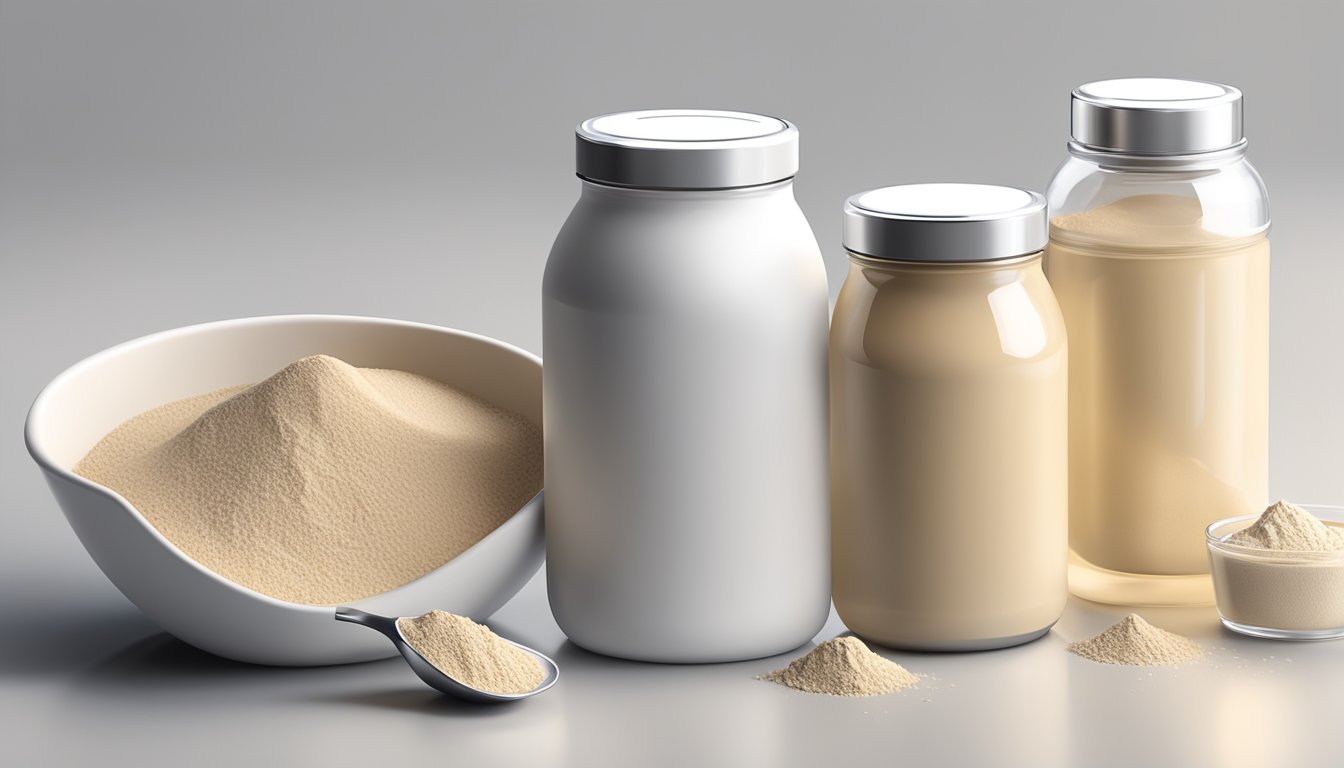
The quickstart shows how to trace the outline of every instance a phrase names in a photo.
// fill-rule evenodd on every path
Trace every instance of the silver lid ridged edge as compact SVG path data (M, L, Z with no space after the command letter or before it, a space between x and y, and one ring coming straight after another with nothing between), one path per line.
M783 119L750 113L709 110L645 110L637 112L614 113L585 120L576 130L576 172L583 179L607 185L651 189L725 189L765 185L792 178L798 171L798 129ZM702 118L759 122L759 135L716 137L711 133L685 138L675 137L675 130L661 137L641 136L634 132L618 136L600 129L602 124L617 120L659 119Z
M1071 101L1071 134L1074 142L1088 150L1134 154L1175 155L1214 152L1244 145L1242 93L1234 87L1209 82L1158 78L1132 78L1088 83L1074 89Z
M1046 245L1048 234L1045 197L1037 192L1010 187L971 184L915 184L871 190L851 196L844 206L843 245L851 253L878 259L946 263L971 263L1016 258L1041 251ZM901 210L896 206L874 204L873 197L892 192L917 197L922 193L950 196L954 206L958 195L967 195L967 208L961 212L947 207L936 214L914 210ZM974 204L969 198L987 194L1012 198L1012 204L996 209Z

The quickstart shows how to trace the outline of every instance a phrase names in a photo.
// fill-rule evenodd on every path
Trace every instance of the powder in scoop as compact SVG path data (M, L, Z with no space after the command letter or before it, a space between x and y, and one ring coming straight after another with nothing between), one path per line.
M1153 626L1136 614L1131 614L1093 639L1069 644L1068 650L1077 655L1100 663L1147 666L1174 665L1198 660L1207 653L1203 647L1188 638Z
M823 642L806 655L791 662L786 668L770 672L758 678L807 692L843 696L872 696L890 693L915 685L919 678L900 665L890 661L873 652L858 637L842 636Z
M432 665L445 674L470 687L488 692L506 694L519 694L535 690L544 680L543 670L534 658L471 619L439 610L435 610L414 618L405 617L397 619L396 626L405 641Z
M1332 551L1344 549L1344 533L1328 526L1305 510L1286 501L1280 500L1265 510L1254 524L1229 536L1225 541L1231 545L1280 551Z
M125 422L99 442L73 471L118 492L181 551L215 573L268 596L300 604L348 603L409 583L458 555L507 520L542 488L541 431L525 418L432 379L400 371L358 368L321 354L299 360L257 385L229 388L164 405Z

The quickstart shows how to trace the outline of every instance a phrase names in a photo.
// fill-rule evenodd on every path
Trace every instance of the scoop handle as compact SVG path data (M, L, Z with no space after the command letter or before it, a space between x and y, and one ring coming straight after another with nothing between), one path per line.
M396 641L401 639L394 619L373 614L353 608L342 606L335 609L334 617L336 621L355 623L375 630Z

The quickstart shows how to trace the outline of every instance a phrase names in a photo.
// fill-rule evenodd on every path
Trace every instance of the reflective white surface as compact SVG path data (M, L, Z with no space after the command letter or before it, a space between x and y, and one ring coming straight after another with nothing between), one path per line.
M981 184L929 183L885 187L859 194L853 203L858 207L872 213L914 218L967 220L989 219L1012 215L1030 206L1039 211L1040 206L1029 192L1015 188Z
M496 629L553 657L563 670L555 689L521 704L490 707L464 705L428 689L398 660L329 668L286 669L246 666L208 656L155 631L135 610L106 594L79 604L34 606L38 620L28 633L8 635L3 659L6 745L14 765L57 764L150 750L150 765L188 754L194 765L278 764L321 765L431 761L465 765L719 765L752 766L850 764L877 759L910 765L1103 766L1163 765L1240 767L1338 765L1344 756L1336 721L1344 699L1344 643L1287 644L1241 637L1219 628L1213 609L1155 609L1142 612L1152 623L1194 637L1214 650L1209 661L1171 670L1101 665L1067 654L1065 643L1093 635L1124 615L1122 610L1074 601L1056 628L1038 642L1003 651L947 655L881 652L927 678L915 689L877 698L840 698L801 693L753 679L795 655L734 664L691 666L646 664L596 657L566 642L547 614L541 576L493 621ZM834 617L817 639L826 639L843 630ZM78 727L77 739L54 727L59 722Z
M1202 102L1234 98L1240 95L1236 88L1220 84L1197 81L1165 78L1126 78L1085 83L1076 89L1080 96L1095 100L1100 103L1117 103L1121 106L1146 105L1153 101L1168 102L1163 108L1198 108Z
M646 110L605 115L586 121L585 125L595 136L653 142L731 141L765 136L785 130L788 125L777 118L741 112L709 110Z

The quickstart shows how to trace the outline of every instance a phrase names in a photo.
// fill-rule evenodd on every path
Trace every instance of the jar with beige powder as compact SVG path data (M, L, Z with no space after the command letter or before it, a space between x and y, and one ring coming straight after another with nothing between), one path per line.
M1089 83L1074 90L1069 157L1056 174L1048 193L1052 221L1045 268L1064 315L1070 338L1070 589L1077 595L1100 602L1142 605L1213 604L1203 532L1214 520L1259 511L1267 502L1269 213L1265 187L1245 156L1241 92L1229 86L1194 81L1142 78Z
M977 650L1015 645L1042 636L1059 617L1066 603L1067 349L1063 319L1040 266L1046 239L1045 201L1042 195L1012 188L964 184L921 184L880 189L853 196L845 207L844 240L851 266L835 308L830 339L833 600L846 625L864 639L895 647L929 650Z

